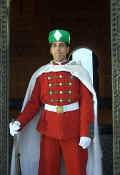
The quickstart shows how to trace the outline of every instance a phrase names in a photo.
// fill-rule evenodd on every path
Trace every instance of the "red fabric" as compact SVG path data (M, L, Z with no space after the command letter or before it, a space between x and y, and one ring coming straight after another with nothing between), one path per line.
M80 109L78 110L62 113L64 114L58 114L55 112L50 112L43 109L40 119L38 123L37 128L40 133L50 137L61 139L66 139L79 136L90 136L89 127L90 123L93 123L93 107L91 94L85 86L75 77L71 78L71 74L68 72L51 72L49 73L45 73L40 76L37 78L35 86L33 90L31 98L26 105L25 109L24 110L17 119L22 124L22 128L37 114L40 109L41 104L44 104L59 105L59 106L73 103L77 101L79 101L80 105ZM57 94L55 93L59 91L65 91L65 93L65 94ZM65 83L62 86L56 85L56 83ZM54 92L51 96L48 92L52 90ZM62 102L56 101L59 99L64 99L64 101ZM73 92L70 94L66 93L70 90ZM49 87L49 83L52 83L52 87ZM49 101L54 98L54 102ZM71 102L68 102L68 99L71 99ZM63 77L59 78L60 75L64 76ZM52 77L49 81L48 77ZM72 86L69 85L69 83L72 83Z
M88 157L88 153L87 149L82 149L79 145L78 147L79 138L74 138L67 140L59 140L51 138L44 136L42 136L41 141L41 147L39 167L39 175L60 175L61 159L61 152L63 155L64 160L65 164L65 168L67 173L67 175L86 175L86 165Z
M64 60L59 64L63 65L67 63L67 62L66 58L65 60ZM60 65L56 62L53 62L54 65Z

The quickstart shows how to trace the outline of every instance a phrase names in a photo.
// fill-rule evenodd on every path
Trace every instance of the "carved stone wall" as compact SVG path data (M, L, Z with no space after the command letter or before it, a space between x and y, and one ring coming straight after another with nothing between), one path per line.
M8 139L8 91L9 87L8 83L9 62L9 56L8 58L9 51L8 46L9 48L9 33L8 29L9 21L8 23L9 17L9 5L8 0L0 0L0 174L3 175L8 175L9 166L8 165L9 158Z
M120 175L120 1L118 0L111 0L111 41L112 59L112 89L113 107L113 161L114 175Z

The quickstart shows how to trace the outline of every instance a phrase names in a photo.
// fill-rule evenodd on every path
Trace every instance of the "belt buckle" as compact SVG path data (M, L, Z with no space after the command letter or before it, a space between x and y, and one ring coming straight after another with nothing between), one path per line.
M56 107L56 111L58 114L62 114L64 111L63 110L63 106L58 106Z

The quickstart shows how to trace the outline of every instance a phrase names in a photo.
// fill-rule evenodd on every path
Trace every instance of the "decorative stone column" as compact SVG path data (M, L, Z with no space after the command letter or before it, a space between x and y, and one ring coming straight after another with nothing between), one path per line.
M114 175L120 175L120 0L111 0L111 40L112 66L112 88L113 110L113 167Z
M9 139L8 130L8 101L9 95L8 97L9 87L9 80L8 76L9 72L9 4L8 0L0 0L0 175L8 175L9 173L9 164L8 166L9 158L9 148L8 137Z

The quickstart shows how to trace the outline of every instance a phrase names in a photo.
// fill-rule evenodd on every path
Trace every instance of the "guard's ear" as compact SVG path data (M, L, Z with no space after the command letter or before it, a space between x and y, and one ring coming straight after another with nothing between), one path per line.
M70 47L68 45L67 50L67 55L69 53Z
M50 46L50 53L52 56L52 48Z

